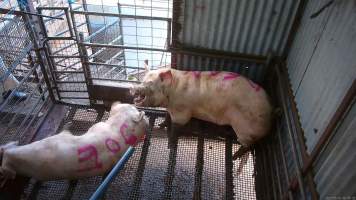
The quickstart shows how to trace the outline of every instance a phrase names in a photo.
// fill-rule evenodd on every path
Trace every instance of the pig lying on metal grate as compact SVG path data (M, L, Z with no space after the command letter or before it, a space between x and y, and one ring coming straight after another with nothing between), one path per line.
M78 136L72 135L69 131L65 130L58 134L30 144L22 146L17 146L16 142L9 143L0 147L1 162L0 173L3 185L7 179L14 179L17 174L42 180L69 179L75 179L99 175L103 175L111 169L130 145L136 145L144 136L148 126L148 121L144 117L144 112L139 112L134 106L127 104L114 103L111 108L110 115L106 121L94 124L84 135Z
M271 125L272 111L272 107L265 92L261 87L250 80L236 73L228 72L221 72L209 71L205 72L195 71L182 71L167 68L148 71L143 80L142 84L135 86L131 89L131 94L135 96L134 102L138 106L153 106L165 107L169 113L173 123L182 125L187 123L192 117L222 125L231 125L235 132L239 141L243 147L234 155L234 159L243 155L248 149L248 147L263 137L269 132Z

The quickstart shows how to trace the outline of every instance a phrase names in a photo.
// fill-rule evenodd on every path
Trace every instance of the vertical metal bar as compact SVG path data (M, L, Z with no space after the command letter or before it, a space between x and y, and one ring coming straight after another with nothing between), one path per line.
M135 192L139 192L142 181L144 171L148 153L150 144L151 136L155 120L155 117L151 116L149 119L149 130L146 134L146 135L143 146L142 147L142 151L141 153L137 171L136 172L134 181L132 187L130 197L129 199L133 199L138 198L134 196L138 193Z
M173 20L169 19L167 22L167 38L166 42L167 46L167 49L170 49L171 45L171 21Z
M55 67L53 63L54 62L53 57L52 59L49 52L50 50L48 46L47 42L46 40L45 45L43 48L47 62L49 66L49 70L53 80L54 87L56 91L58 99L59 100L61 100L61 95L59 91L59 88L57 84L57 79L56 75L57 76L54 72L55 69L53 68Z
M176 159L177 153L178 139L177 137L173 137L169 143L169 151L170 149L169 156L169 160L167 172L165 180L165 184L164 195L165 193L164 199L170 199L172 198L172 194L173 182L175 173ZM176 127L173 127L171 123L170 124L168 127L168 131L171 132L170 135L176 135L175 131Z
M278 68L276 68L278 81L278 87L280 96L282 103L283 110L285 115L285 121L287 126L287 130L292 149L292 153L293 159L296 165L297 181L298 179L298 181L302 199L306 199L306 194L304 189L304 185L303 178L301 170L301 165L298 158L298 153L297 149L293 135L291 127L291 123L290 118L288 114L288 109L287 107L285 98L287 97L284 91L283 90L282 82L281 78L281 74Z
M204 137L200 135L199 135L198 139L197 152L196 165L195 163L196 168L195 172L194 189L193 199L201 199L201 193L202 177L204 162Z
M273 137L272 144L274 144L275 145L270 145L271 149L271 159L273 160L276 172L277 181L279 194L279 198L282 199L283 197L281 182L282 181L281 178L279 168L280 170L280 162L279 164L277 160L278 156L275 154L277 153L276 150L276 139L274 135Z
M234 195L234 190L233 192L234 187L233 182L233 168L232 149L232 141L229 137L229 139L226 139L225 150L225 189L225 199L233 199Z
M25 14L21 16L23 16L27 29L28 29L30 38L32 39L35 50L36 56L40 65L41 70L43 74L43 76L47 86L48 89L49 87L49 95L52 101L54 102L56 101L54 96L53 91L51 88L51 84L48 77L47 71L45 67L43 58L39 48L38 42L37 44L38 38L36 37L36 33L35 31L31 25L32 23L29 18L28 15Z
M89 64L88 54L86 48L82 43L84 41L84 37L83 33L80 33L79 36L79 40L78 44L79 50L80 55L82 55L81 57L82 65L84 73L85 79L87 80L85 80L87 87L88 92L93 84L93 81L91 77L91 74ZM91 105L95 103L95 100L93 100L90 94L91 93L88 93Z
M277 126L277 134L278 138L277 138L282 159L282 161L284 172L286 179L286 181L289 185L290 181L290 180L287 166L285 154L283 149L283 145L282 142L280 126ZM288 188L287 187L288 191L288 195L290 200L291 200L295 199L293 197L292 191Z
M291 112L291 116L290 116L294 131L295 131L297 139L295 139L297 144L301 145L300 146L302 161L301 165L305 165L305 163L309 160L310 156L307 152L307 148L305 142L302 129L299 121L298 112L297 110L295 101L293 101L293 93L289 84L288 75L287 69L285 65L281 65L281 72L282 76L281 77L285 83L281 85L283 86L286 92L286 97L288 97L288 99L290 106ZM318 194L316 190L314 182L312 173L308 172L307 174L306 172L307 183L308 185L313 199L318 199ZM303 169L302 170L302 176L305 176Z
M90 23L89 16L87 15L85 15L87 29L88 31L88 35L90 36L92 32L90 25ZM86 12L88 11L87 4L86 0L82 0L82 5L85 12Z
M69 12L67 7L66 9L64 9L65 14L67 19L68 28L70 33L70 35L73 39L74 36L73 31L71 30L73 30L71 22Z
M48 36L44 22L43 17L38 17L39 24L40 30L42 33L45 40L43 44L44 51L47 62L49 66L49 70L51 74L57 94L59 100L61 100L61 96L58 90L57 81L56 83L57 79L56 74L53 73L53 70L57 70L55 65L54 58L53 59L50 55L52 54L47 41L46 38L48 38ZM42 14L42 9L38 8L37 7L37 12L41 14Z

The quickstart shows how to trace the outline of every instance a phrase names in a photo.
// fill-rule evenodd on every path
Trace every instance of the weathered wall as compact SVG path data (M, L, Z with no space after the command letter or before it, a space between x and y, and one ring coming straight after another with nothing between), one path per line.
M306 141L308 152L312 151L333 115L340 104L347 91L356 77L356 1L352 0L334 0L333 3L317 16L313 18L310 16L330 1L328 0L315 0L308 2L305 12L292 47L287 59L287 64L293 90L297 104ZM354 169L356 162L355 150L356 140L355 134L356 122L355 118L356 114L355 106L354 105L339 125L333 137L317 161L314 169L315 175L314 179L321 199L339 197L349 197L356 194L356 185L354 181L356 176L356 172Z
M311 19L310 16L330 0L319 0L317 1L309 1L307 7L291 51L288 57L287 64L292 85L300 115L302 126L304 130L309 153L311 151L321 135L347 90L351 85L356 76L356 1L352 0L338 0L316 17Z

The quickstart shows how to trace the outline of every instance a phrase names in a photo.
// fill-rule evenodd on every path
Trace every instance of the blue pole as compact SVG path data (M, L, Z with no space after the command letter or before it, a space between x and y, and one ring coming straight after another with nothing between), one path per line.
M117 175L122 168L123 168L125 164L132 155L134 151L134 148L130 146L122 157L116 164L105 179L97 189L91 197L90 200L99 200L106 191L109 186L109 185Z

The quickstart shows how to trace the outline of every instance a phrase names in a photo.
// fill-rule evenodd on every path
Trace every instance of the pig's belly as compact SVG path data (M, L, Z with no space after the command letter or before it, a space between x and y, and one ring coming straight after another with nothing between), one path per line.
M86 140L81 139L77 140L76 136L66 136L66 138L61 138L59 137L41 141L11 149L5 152L6 159L4 160L6 165L14 168L17 173L26 176L35 178L39 180L68 179L73 179L98 175L101 175L108 171L112 166L116 159L108 157L103 150L104 148L102 144L97 141L93 141L89 142Z

